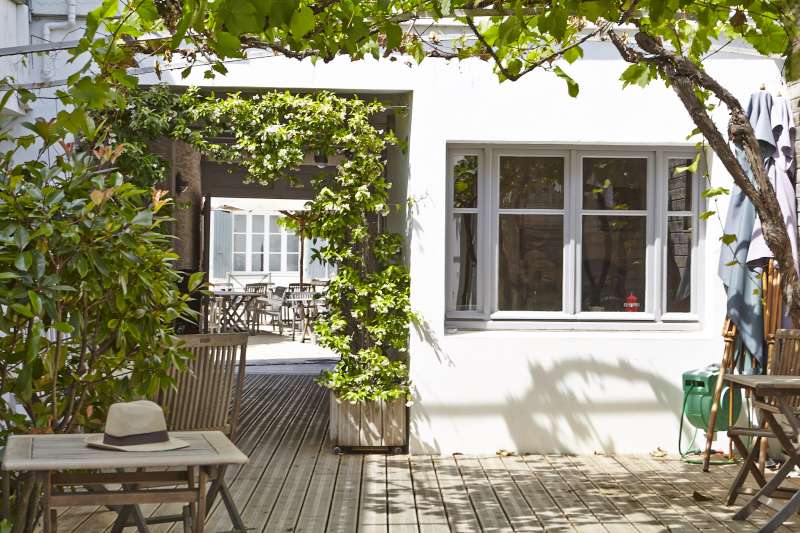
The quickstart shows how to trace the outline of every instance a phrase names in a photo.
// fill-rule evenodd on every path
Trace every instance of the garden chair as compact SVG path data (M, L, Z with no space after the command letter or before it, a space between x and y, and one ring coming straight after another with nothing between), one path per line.
M257 283L250 283L245 285L245 292L253 292L265 296L269 295L269 289L275 284L270 282L261 282Z
M273 332L277 324L280 335L283 335L283 310L285 303L286 292L286 287L277 287L266 297L259 297L253 302L249 311L249 321L251 333L256 334L260 329L261 325L266 318L270 318Z
M193 356L185 371L173 370L172 374L176 381L176 387L160 393L155 400L164 408L168 431L186 431L217 430L223 432L230 440L236 442L246 362L247 333L225 333L221 334L201 334L180 336ZM207 497L206 515L213 509L213 503L217 496L221 497L235 531L243 533L246 529L225 480L225 467L220 467L213 471ZM121 531L122 525L135 525L142 512L134 505L121 511L113 531ZM159 524L186 521L185 514L154 516L143 520L148 524ZM127 519L132 514L133 522Z
M761 448L767 446L767 439L776 437L775 433L768 429L763 418L757 427L731 427L728 433L737 451L744 460L742 466L729 491L727 505L733 505L738 495L749 492L741 489L750 473L761 488L767 483L764 474L757 464ZM800 376L800 330L779 329L767 341L767 374L778 375ZM765 401L752 401L753 406L766 417L780 417L780 412L773 400ZM789 396L784 399L796 414L800 414L800 396L793 397ZM780 488L775 492L782 497L791 497L795 491ZM749 451L742 437L755 438L755 443ZM785 431L788 437L795 440L796 436L788 427Z

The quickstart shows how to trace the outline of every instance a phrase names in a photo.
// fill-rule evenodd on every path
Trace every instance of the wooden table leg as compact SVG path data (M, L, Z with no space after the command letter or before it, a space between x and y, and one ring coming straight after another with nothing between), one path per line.
M39 473L39 478L42 484L43 495L41 501L42 523L43 533L55 533L57 530L57 524L53 519L52 510L50 506L50 499L52 492L52 477L50 471Z
M769 499L772 494L781 484L798 463L800 459L800 451L793 444L774 417L769 411L764 410L763 415L768 427L772 430L776 437L790 455L786 462L764 486L733 516L734 520L744 520ZM796 498L793 497L787 506L793 503ZM790 416L794 419L794 415L790 412ZM794 422L790 417L790 423ZM780 410L783 412L783 405Z
M198 468L197 494L198 492L196 519L194 527L194 533L203 533L204 529L204 524L206 516L206 485L208 473L207 468L208 467L202 466Z

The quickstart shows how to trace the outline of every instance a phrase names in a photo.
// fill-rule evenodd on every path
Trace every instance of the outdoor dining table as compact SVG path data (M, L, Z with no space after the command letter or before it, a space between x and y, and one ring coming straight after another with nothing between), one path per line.
M214 297L218 302L218 316L219 328L221 332L244 332L249 330L247 318L248 307L254 298L261 296L258 292L234 291L226 291L212 291Z
M61 434L17 435L9 437L2 465L4 471L25 472L38 477L44 486L41 507L44 533L57 532L57 515L55 507L106 505L120 512L112 531L121 531L132 511L140 504L185 503L191 510L194 533L203 533L207 499L206 484L214 469L222 466L247 463L248 459L221 431L190 431L185 432L170 432L170 435L189 443L188 447L176 450L153 452L117 451L92 448L85 444L86 434ZM63 486L82 486L90 488L85 491L63 491ZM160 488L146 489L146 484L158 484ZM147 527L142 523L138 523L140 530ZM119 489L106 487L119 484Z
M735 513L734 520L745 520L762 505L773 509L776 513L759 531L764 532L773 532L800 509L800 491L793 491L780 487L787 477L800 463L800 446L794 444L784 429L770 410L757 407L772 402L783 416L791 427L793 435L800 435L800 420L788 400L794 397L800 396L800 376L762 375L745 375L727 374L724 378L730 385L749 390L753 398L753 404L760 410L767 428L777 439L788 456L787 460L770 480L764 479L755 463L755 456L752 452L743 462L740 470L733 483L731 491L737 491L750 472L758 479L761 487L744 506ZM790 497L781 507L774 498L788 493Z

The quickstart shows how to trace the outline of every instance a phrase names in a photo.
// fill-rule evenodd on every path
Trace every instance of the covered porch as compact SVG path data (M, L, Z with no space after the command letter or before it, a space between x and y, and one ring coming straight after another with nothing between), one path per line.
M732 521L733 508L724 507L725 496L738 466L714 466L708 475L674 457L659 459L648 456L569 455L475 456L334 455L327 441L328 392L315 384L313 372L303 373L303 367L274 372L267 366L248 367L238 447L250 457L250 464L228 470L232 492L248 527L257 532L343 532L604 531L656 532L665 531L757 531L770 517L769 509L757 512L746 522ZM117 514L102 508L67 508L59 518L60 531L97 532L109 530ZM207 531L229 531L230 525L219 504L207 521ZM167 514L177 511L169 505L144 507L145 514ZM181 525L152 526L154 532L181 531ZM779 531L798 531L800 520L789 520Z

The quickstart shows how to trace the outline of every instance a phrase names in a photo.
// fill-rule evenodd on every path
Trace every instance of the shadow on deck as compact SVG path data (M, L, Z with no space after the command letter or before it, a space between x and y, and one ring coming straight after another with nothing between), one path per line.
M256 532L386 532L559 531L638 532L685 531L757 531L769 515L758 511L749 522L732 522L733 509L722 504L737 467L713 467L710 474L701 474L700 467L675 460L657 460L647 456L554 456L532 455L507 457L334 455L326 439L328 416L327 392L314 384L314 375L250 374L247 378L238 446L250 457L250 464L228 471L232 492L247 525ZM103 509L69 508L59 518L60 531L99 532L109 530L115 514ZM207 521L207 532L230 531L227 516L217 507ZM145 514L165 514L177 511L173 505L145 506ZM181 531L181 525L152 526L151 532ZM798 531L800 524L796 519L781 531ZM703 502L692 497L695 491L710 499Z

